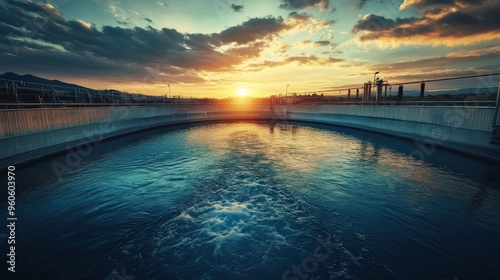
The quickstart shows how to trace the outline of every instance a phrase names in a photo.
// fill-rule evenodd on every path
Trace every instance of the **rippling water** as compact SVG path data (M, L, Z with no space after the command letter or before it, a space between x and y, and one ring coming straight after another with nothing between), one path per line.
M75 167L58 179L51 167L55 162L66 163L65 155L26 167L20 167L17 174L17 200L18 210L16 276L21 279L334 279L499 279L500 241L500 169L493 165L438 150L424 162L409 155L417 146L413 143L366 132L317 125L277 126L272 131L267 123L224 123L175 127L140 133L101 143ZM4 197L0 212L5 217L6 203ZM1 242L2 254L7 251L6 242Z

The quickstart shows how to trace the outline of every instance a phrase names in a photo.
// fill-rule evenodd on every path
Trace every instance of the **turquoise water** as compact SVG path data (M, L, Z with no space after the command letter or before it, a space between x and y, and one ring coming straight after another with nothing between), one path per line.
M13 279L355 279L499 279L500 241L500 169L496 166L438 149L424 161L409 155L418 147L414 143L367 132L317 125L276 126L272 131L268 123L220 123L166 128L136 134L96 144L81 157L70 161L64 154L17 170L16 278L3 265L1 274ZM5 222L7 203L2 195L1 214ZM7 252L5 239L0 239L1 252ZM53 166L59 166L58 177Z

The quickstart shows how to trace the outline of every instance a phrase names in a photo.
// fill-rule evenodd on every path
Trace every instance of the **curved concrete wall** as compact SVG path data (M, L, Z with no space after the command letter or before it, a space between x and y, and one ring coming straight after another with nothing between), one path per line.
M272 113L269 109L269 105L256 105L232 104L230 105L176 105L154 106L122 106L90 108L57 108L6 110L0 111L0 167L17 164L60 151L67 148L124 134L165 125L204 121L250 119L261 119L266 120L271 118Z
M323 123L346 126L380 132L470 152L495 159L500 159L500 147L489 144L491 133L491 122L494 112L493 108L461 107L366 106L332 105L284 105L274 106L274 110L270 111L269 105L247 105L242 103L222 105L170 105L149 107L125 106L90 108L56 108L5 110L0 111L0 167L19 163L59 151L66 148L123 134L164 125L192 122L220 120L251 119L263 120L280 119Z
M492 132L492 122L494 114L494 108L478 107L449 107L395 106L344 106L328 105L324 106L288 105L288 117L293 120L322 123L345 126L374 131L419 141L427 144L445 147L483 157L491 160L500 161L500 146L490 144Z

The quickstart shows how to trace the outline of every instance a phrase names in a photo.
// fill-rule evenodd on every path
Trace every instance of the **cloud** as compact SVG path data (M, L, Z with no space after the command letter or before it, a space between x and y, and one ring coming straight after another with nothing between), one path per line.
M285 23L290 27L289 30L302 31L308 31L312 34L316 33L320 30L329 28L335 21L333 20L326 20L314 18L314 17L307 13L290 12L288 18Z
M169 5L163 2L159 1L157 1L157 4L162 7L169 7Z
M129 22L130 20L130 18L126 15L125 11L121 8L119 4L116 5L112 3L109 3L107 7L108 10L114 18L118 21L125 22Z
M12 0L5 0L5 5L0 6L0 59L3 65L13 65L19 69L32 69L39 72L60 72L66 74L97 76L101 78L122 76L129 79L133 76L140 80L153 65L160 64L158 76L169 75L169 79L186 82L200 82L204 72L231 71L246 61L258 57L268 45L267 43L281 33L294 27L295 22L287 22L279 17L250 18L241 24L227 28L219 33L210 34L182 33L170 28L157 29L150 26L146 28L136 27L104 26L100 29L82 20L67 20L56 10L48 4L40 5L33 2L20 2ZM143 19L151 23L149 18Z
M314 42L316 46L328 46L332 43L330 41L324 40L320 40L322 41L318 41Z
M280 60L267 60L260 62L250 64L245 67L254 71L258 71L267 68L271 68L278 67L294 63L296 63L299 65L306 65L325 66L337 63L344 62L344 60L339 58L329 57L325 58L321 58L314 55L300 55L296 56L289 56L284 59Z
M306 40L299 43L294 44L294 46L298 45L300 46L304 46L301 48L305 49L313 47L321 47L332 46L336 46L336 44L332 43L328 40L323 40L315 41L313 42L309 40Z
M462 65L468 63L482 61L492 61L500 57L500 47L494 46L468 51L462 51L449 53L448 55L417 60L398 62L387 64L374 65L370 67L371 70L384 69L396 70L421 69L426 69L438 67L444 67L456 65Z
M462 76L491 73L498 69L500 53L500 46L488 46L490 47L479 48L471 50L462 50L449 53L445 55L413 60L408 59L404 61L381 63L368 65L364 64L349 64L353 67L361 67L362 70L354 76L364 77L376 71L383 73L383 78L393 82L407 82L416 80L429 79L444 77Z
M293 10L310 9L318 6L325 10L330 8L330 1L328 0L282 0L279 6L281 8L287 10Z
M365 7L365 6L368 1L369 0L359 0L358 4L357 5L357 9L361 9Z
M393 63L392 64L376 65L369 68L373 70L377 69L381 69L380 67L393 70L399 70L431 68L456 65L460 65L464 63L467 63L485 60L491 60L499 57L500 52L495 52L493 53L489 53L478 56L465 56L461 57L449 56L437 57L419 60Z
M412 7L420 8L424 8L436 6L450 6L467 7L477 5L481 5L487 2L493 2L488 0L404 0L404 2L400 5L400 9L404 9Z
M48 4L38 4L34 2L21 2L13 0L4 0L5 4L0 6L0 58L2 69L8 71L25 72L28 68L31 73L67 77L71 75L80 78L113 82L147 81L147 83L162 83L166 80L181 83L197 83L204 82L206 77L210 77L210 72L233 71L258 71L263 67L280 66L292 63L303 65L317 65L324 66L343 61L328 54L315 55L287 55L291 50L281 37L289 32L305 30L313 34L319 30L330 27L333 21L314 18L310 14L293 12L285 19L273 16L250 18L238 25L228 27L220 32L211 34L189 33L182 33L174 29L166 28L159 29L149 26L145 28L128 26L126 21L122 21L123 25L98 27L82 20L67 20L53 7ZM279 56L275 61L259 62L264 52ZM310 41L310 47L332 46L329 41ZM152 19L140 16L146 21L151 23ZM255 64L250 68L242 67L251 63ZM282 46L282 50L276 50L276 46Z
M245 44L249 42L254 41L258 39L263 39L278 33L289 28L284 22L284 20L280 17L277 18L269 16L264 18L253 18L248 20L240 25L235 26L228 28L224 30L218 34L213 34L213 37L221 41L222 44L225 44L234 42L240 44Z
M382 44L399 44L403 43L416 44L435 44L456 45L471 44L482 41L489 41L500 37L500 2L492 1L469 0L467 1L452 1L453 3L443 0L437 1L413 0L404 2L408 5L416 7L426 7L432 3L441 6L433 9L422 9L420 17L406 18L403 19L399 18L393 19L371 14L366 15L353 26L352 33L363 33L358 37L362 41L378 41ZM445 7L448 5L453 5L453 7Z
M453 5L454 4L454 0L406 0L401 4L400 9L405 9L411 7L423 8L431 6L449 5Z
M230 8L235 12L240 12L242 11L244 7L243 5L231 4Z

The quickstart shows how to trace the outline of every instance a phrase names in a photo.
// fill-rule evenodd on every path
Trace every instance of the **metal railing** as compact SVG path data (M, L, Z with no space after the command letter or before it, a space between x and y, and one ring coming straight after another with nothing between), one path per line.
M498 108L500 91L496 88L496 98L492 87L488 87L486 92L482 87L472 87L477 92L470 92L463 94L452 94L448 96L436 95L440 92L426 89L427 84L466 79L498 76L500 73L485 74L404 82L389 83L383 79L374 84L370 82L366 83L361 87L353 88L340 88L311 92L288 93L284 95L273 95L269 98L252 99L253 103L270 104L325 104L348 105L379 105L424 106L489 106ZM185 98L168 98L164 96L153 96L142 94L124 92L113 90L96 90L80 87L70 87L20 81L0 79L0 109L25 108L83 107L96 106L156 106L168 104L193 104L228 103L232 100ZM420 91L405 92L404 86L420 84ZM392 86L398 86L397 96L392 94Z
M385 105L389 103L394 104L394 102L401 105L407 104L420 105L432 105L437 104L441 101L458 105L476 102L480 106L491 106L492 103L483 101L495 101L495 94L497 91L497 87L493 85L488 86L484 81L480 81L481 78L498 76L500 73L492 73L488 74L484 74L454 77L431 79L426 79L419 81L391 82L377 79L376 82L369 81L360 87L347 87L327 89L314 92L303 92L288 94L287 101L283 101L284 98L282 94L278 96L278 103L290 103L288 99L292 99L301 103L310 99L310 95L318 96L319 92L323 98L320 100L329 103L368 104L374 104ZM441 82L472 79L474 78L478 79L476 85L471 85L467 87L461 86L457 86L453 89L449 85L445 88L439 88L429 89L428 84L437 84ZM406 86L417 85L415 89L408 91ZM397 85L397 91L392 89ZM468 102L460 102L463 99ZM469 93L464 91L469 89ZM291 103L298 103L293 101Z

